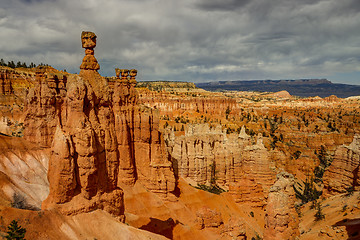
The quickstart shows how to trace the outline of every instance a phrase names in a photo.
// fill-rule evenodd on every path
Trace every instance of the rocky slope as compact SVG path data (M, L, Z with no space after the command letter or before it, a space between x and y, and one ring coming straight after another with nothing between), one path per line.
M49 151L40 148L36 145L15 137L0 136L0 176L1 180L0 199L1 205L6 206L12 206L18 208L22 208L38 210L41 209L41 203L47 196L49 192L49 184L47 178L47 173L49 158Z
M13 219L18 219L18 224L26 229L25 239L36 239L41 240L45 239L54 240L58 239L69 240L100 239L104 239L113 240L117 239L126 240L130 239L139 240L146 240L150 239L157 240L164 240L168 238L143 230L132 227L118 221L108 213L102 210L98 210L87 213L83 213L73 216L65 216L55 211L32 211L6 207L0 206L0 211L2 215L0 222L0 236L5 236L8 229L6 228Z

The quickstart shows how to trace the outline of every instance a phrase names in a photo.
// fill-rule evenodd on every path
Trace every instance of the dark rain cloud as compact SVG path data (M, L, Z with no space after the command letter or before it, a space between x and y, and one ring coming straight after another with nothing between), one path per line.
M243 7L248 4L251 0L201 0L195 5L199 8L203 10L210 11L233 11L239 8Z
M145 80L176 80L199 81L248 79L267 79L339 76L343 73L360 72L360 2L356 0L250 0L143 0L139 1L123 0L110 0L104 1L86 0L3 0L0 6L0 56L6 60L48 63L59 69L77 72L84 53L80 41L80 35L83 30L94 31L98 36L98 44L94 52L101 65L101 74L114 75L114 67L139 68L139 78ZM337 78L338 83L347 79Z

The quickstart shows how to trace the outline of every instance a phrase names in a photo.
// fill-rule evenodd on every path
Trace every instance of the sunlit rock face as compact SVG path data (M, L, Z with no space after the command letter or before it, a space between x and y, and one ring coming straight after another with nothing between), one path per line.
M117 79L111 84L98 73L99 65L94 55L94 49L96 45L96 35L91 32L82 32L82 45L85 50L85 54L79 75L50 75L40 67L37 72L37 86L29 93L25 114L25 138L42 146L51 148L48 176L50 187L50 193L47 199L42 203L42 209L57 208L65 214L74 214L91 211L97 209L103 209L123 220L124 215L123 192L119 186L126 185L131 185L138 181L144 185L150 190L157 193L166 198L169 193L175 189L175 178L164 145L163 137L158 130L159 120L157 112L147 107L138 105L138 95L135 89L137 70L116 69Z
M264 239L296 239L297 236L299 236L299 224L298 215L295 210L295 200L296 202L295 193L293 188L294 182L294 177L290 174L284 172L277 174L277 180L274 184L269 191L268 200L266 208L265 223L264 235Z
M226 130L222 130L220 125L214 128L210 128L208 124L189 125L184 135L175 137L173 130L169 129L165 131L167 145L173 161L175 170L179 176L187 179L194 184L217 184L228 190L238 204L249 204L254 207L264 208L269 189L275 180L275 173L271 167L270 154L263 144L261 135L257 136L255 144L245 132L245 128L242 129L239 134L226 134Z
M351 144L337 147L335 152L333 161L330 166L325 172L323 177L324 185L324 196L334 195L351 191L356 191L360 190L360 170L359 172L360 164L360 135L355 135Z

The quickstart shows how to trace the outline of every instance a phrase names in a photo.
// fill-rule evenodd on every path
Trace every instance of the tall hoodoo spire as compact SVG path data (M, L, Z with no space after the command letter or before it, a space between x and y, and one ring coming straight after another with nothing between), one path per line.
M87 32L83 31L81 35L81 37L82 47L85 48L85 56L82 63L80 67L80 69L89 70L98 70L101 68L100 67L94 55L94 49L96 46L96 40L97 36L92 32Z

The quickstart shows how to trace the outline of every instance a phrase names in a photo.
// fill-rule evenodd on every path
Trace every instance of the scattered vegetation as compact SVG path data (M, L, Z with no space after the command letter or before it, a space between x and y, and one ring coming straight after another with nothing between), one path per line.
M216 184L208 186L203 184L198 184L195 188L209 192L215 194L219 195L220 194L226 191L220 187Z
M15 65L15 63L12 59L12 61L8 61L7 63L3 60L5 59L1 59L0 62L0 66L6 66L12 68L21 68L19 67L28 68L32 68L36 67L37 65L32 62L30 64L26 64L28 63L18 61ZM37 66L49 66L50 65L46 64L41 63Z
M18 193L14 193L13 196L13 200L11 204L12 207L15 208L21 209L34 210L40 210L40 209L31 205L27 203L26 199L21 195Z
M297 213L299 218L301 218L302 217L301 206L302 205L296 204L295 205L295 209Z
M322 178L325 171L331 164L333 160L329 153L327 151L324 145L321 145L319 151L316 151L315 149L315 154L318 158L320 162L320 163L314 170L315 182L322 182Z
M25 237L26 229L19 226L17 221L15 220L13 220L8 227L7 236L6 234L5 239L10 240L25 240Z
M176 117L175 120L176 123L181 123L186 124L190 122L188 118L184 118L183 116L179 117Z
M231 112L231 110L229 106L228 106L225 112L226 118L227 120L228 118L228 117Z
M195 188L209 192L215 194L219 195L220 194L224 192L225 192L225 190L221 188L221 187L217 185L216 180L216 175L217 171L216 170L216 165L214 161L210 166L210 175L211 173L210 180L210 186L209 186L202 184L198 184Z
M317 202L316 203L316 207L315 205L316 212L314 216L315 216L315 221L319 221L325 219L325 215L323 214L322 209L321 203Z
M342 212L345 212L347 210L348 206L349 205L345 204L342 209Z
M189 91L191 89L196 89L196 87L194 83L188 82L181 82L161 81L145 81L143 82L138 82L137 85L138 88L148 88L149 90L156 91L161 91L168 88L168 89L185 88ZM193 95L192 95L193 97L195 96Z
M256 236L251 238L251 240L262 240L262 239L256 232Z
M307 177L307 178L304 184L304 189L302 192L298 190L298 189L294 187L295 193L297 198L301 199L303 204L304 204L308 202L316 200L321 196L322 192L317 190L316 189L314 181L312 178Z
M353 186L349 186L351 187L346 188L346 192L345 196L347 196L348 197L353 195L354 191L354 187Z
M301 151L298 150L292 154L292 158L295 159L295 160L299 158L301 154Z

